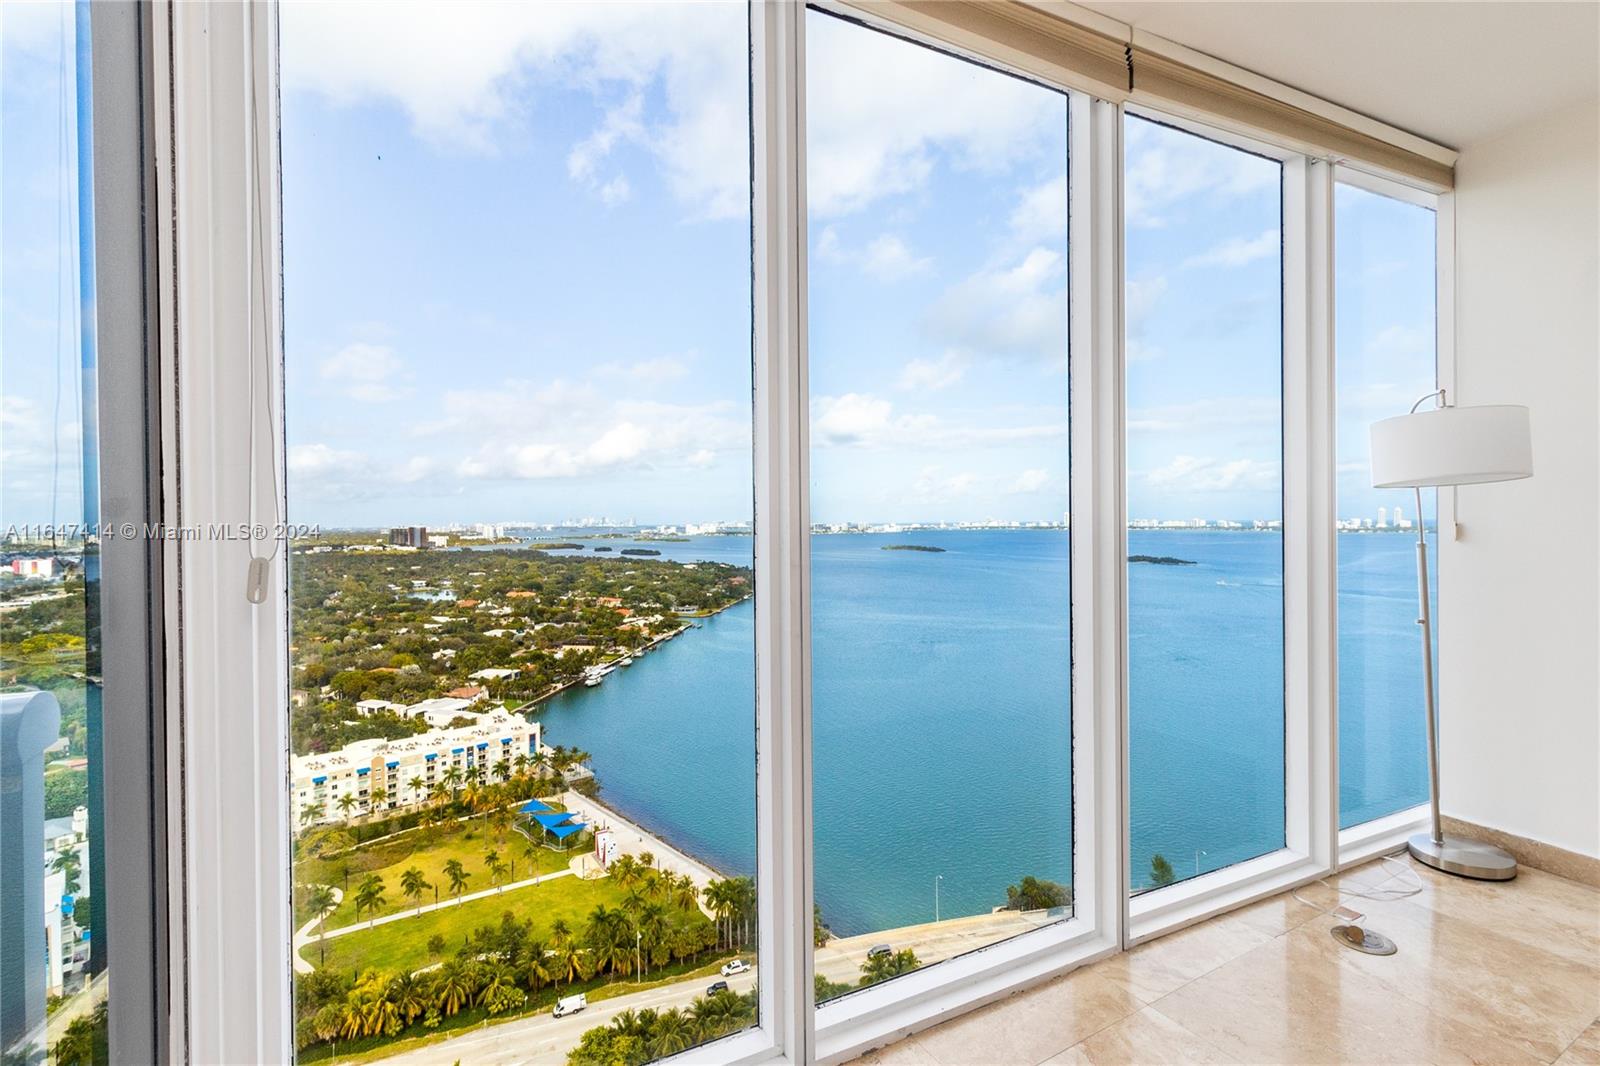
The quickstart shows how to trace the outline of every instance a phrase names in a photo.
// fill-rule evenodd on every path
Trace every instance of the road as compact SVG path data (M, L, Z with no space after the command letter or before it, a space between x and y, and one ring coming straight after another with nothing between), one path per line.
M578 1043L586 1030L606 1024L623 1010L651 1008L658 1010L689 1006L716 977L704 977L599 1001L581 1013L557 1020L546 1011L496 1025L483 1026L442 1042L382 1060L386 1065L447 1066L458 1061L465 1066L509 1066L565 1063L566 1052ZM1051 922L1045 913L999 912L834 940L816 952L816 971L833 981L853 984L860 978L860 967L872 945L887 944L896 950L911 948L924 964L936 962ZM754 971L727 980L734 991L745 992L755 985Z
M448 1066L456 1062L478 1066L516 1066L520 1064L564 1064L568 1050L577 1044L586 1030L608 1024L612 1018L626 1010L683 1008L689 1006L717 977L703 977L594 1002L585 1011L559 1019L543 1012L501 1024L469 1030L446 1041L384 1059L385 1066ZM754 971L726 979L732 991L745 993L755 986Z

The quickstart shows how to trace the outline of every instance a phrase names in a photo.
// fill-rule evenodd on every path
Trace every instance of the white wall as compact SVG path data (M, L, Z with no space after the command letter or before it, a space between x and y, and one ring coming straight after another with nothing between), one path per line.
M1600 377L1600 271L1600 102L1589 101L1463 149L1457 172L1457 401L1464 404L1510 402L1531 408L1535 475L1527 481L1460 489L1461 539L1441 547L1441 767L1444 813L1592 856L1600 856L1600 525Z

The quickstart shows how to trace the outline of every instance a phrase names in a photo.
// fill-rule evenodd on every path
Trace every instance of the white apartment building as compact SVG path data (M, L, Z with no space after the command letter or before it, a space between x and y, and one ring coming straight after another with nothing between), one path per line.
M356 741L336 751L323 754L291 757L291 789L295 823L302 826L305 809L322 803L321 816L310 820L316 824L335 823L370 812L373 788L383 788L382 810L393 810L423 801L436 783L443 782L452 768L459 771L461 783L474 779L491 782L503 779L495 769L501 761L514 762L518 755L533 757L540 749L540 724L502 709L479 715L475 725L453 728L437 728L415 736L395 740L373 739ZM347 795L353 802L340 804Z

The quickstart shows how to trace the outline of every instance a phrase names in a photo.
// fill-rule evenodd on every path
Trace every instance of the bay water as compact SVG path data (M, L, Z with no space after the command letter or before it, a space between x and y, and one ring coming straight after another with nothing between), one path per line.
M1070 536L1063 530L949 531L813 536L813 818L816 897L835 934L851 935L933 920L987 912L1026 874L1070 884L1072 878ZM1284 843L1283 538L1274 532L1131 531L1129 553L1181 559L1193 565L1129 564L1131 888L1149 885L1151 858L1159 852L1180 879L1269 852ZM754 603L747 600L613 672L600 687L568 689L537 709L549 742L589 751L606 803L727 875L754 873ZM1412 539L1388 532L1339 535L1341 822L1348 826L1426 799ZM645 547L675 561L751 562L749 536L719 535L678 541L565 538L592 548ZM942 548L941 553L882 549L905 544Z

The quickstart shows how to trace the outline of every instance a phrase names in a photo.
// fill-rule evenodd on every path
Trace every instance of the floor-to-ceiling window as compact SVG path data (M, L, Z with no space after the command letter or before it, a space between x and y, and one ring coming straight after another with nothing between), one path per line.
M755 753L752 535L749 17L744 3L455 7L283 6L281 16L285 357L289 516L312 531L290 545L292 688L289 800L293 826L297 1043L304 1062L356 1054L408 1061L637 1061L671 1054L755 1023Z
M1125 121L1126 332L1130 891L1155 889L1281 848L1285 840L1284 557L1282 446L1282 164L1139 116Z
M1372 489L1368 451L1370 423L1403 413L1436 387L1435 212L1431 208L1341 182L1335 189L1335 311L1337 410L1337 638L1339 749L1339 824L1343 829L1426 802L1428 794L1422 666L1418 635L1416 539L1420 522L1430 543L1431 591L1437 598L1435 491L1423 492L1424 514L1417 515L1412 491Z
M1067 99L1064 94L825 13L811 11L806 32L814 830L817 1000L826 1000L1063 918L1072 913L1073 846L1068 454Z
M0 178L0 277L6 297L0 345L4 352L3 550L0 554L0 926L0 1058L7 1062L82 1064L107 1061L108 953L104 806L99 471L89 11L63 4L7 12L0 24L0 93L5 149Z

